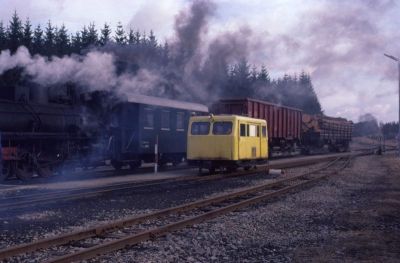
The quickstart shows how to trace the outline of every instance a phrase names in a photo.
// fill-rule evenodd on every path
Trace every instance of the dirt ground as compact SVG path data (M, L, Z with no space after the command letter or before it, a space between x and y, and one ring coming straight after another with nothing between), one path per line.
M374 170L383 172L377 176L370 183L366 182L365 187L354 191L350 196L354 198L354 204L351 208L347 207L343 207L342 213L338 213L334 217L336 231L332 239L320 246L312 247L302 247L295 255L296 261L334 262L338 261L351 262L357 261L370 262L400 262L400 158L394 155L382 156L378 162L370 162L369 165L374 165L379 167L371 167L370 174ZM360 198L367 202L362 202L359 198Z

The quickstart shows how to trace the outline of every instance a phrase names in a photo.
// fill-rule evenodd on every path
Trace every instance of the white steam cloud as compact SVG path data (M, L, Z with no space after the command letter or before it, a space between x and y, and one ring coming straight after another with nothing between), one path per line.
M140 69L135 76L127 74L117 75L114 55L110 53L96 51L92 51L83 56L74 55L70 56L58 57L54 57L50 60L45 57L37 55L32 56L26 47L22 46L18 48L15 54L11 55L9 50L2 51L0 54L0 75L10 69L17 67L23 68L25 73L31 77L33 82L37 83L43 86L48 86L60 84L64 84L69 82L76 83L90 90L112 90L119 95L128 95L132 93L146 93L149 86L156 87L163 81L159 75L152 72L147 69Z

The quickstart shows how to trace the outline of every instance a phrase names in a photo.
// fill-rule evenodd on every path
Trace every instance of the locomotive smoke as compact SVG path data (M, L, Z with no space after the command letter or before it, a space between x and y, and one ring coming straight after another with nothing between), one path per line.
M111 54L96 52L91 52L82 57L78 56L66 56L62 58L53 57L51 61L39 55L32 57L26 47L21 46L14 55L11 56L8 50L1 53L0 58L0 74L9 69L16 67L20 67L24 68L25 72L32 77L34 82L46 86L64 83L69 81L81 83L90 88L103 90L116 83L114 60Z
M65 56L61 58L55 57L48 59L39 55L31 56L25 47L20 47L15 54L11 55L9 51L3 51L0 55L0 74L9 69L16 67L22 67L25 73L31 77L33 81L43 87L71 82L90 90L107 90L112 91L120 97L125 99L138 94L154 95L176 99L197 101L205 103L222 95L221 85L226 79L226 71L229 64L247 57L249 45L246 40L252 33L249 29L243 28L238 32L227 32L206 42L208 22L213 15L215 8L215 3L206 0L201 1L193 1L189 7L178 14L175 21L175 36L168 42L170 49L170 58L167 64L150 63L146 57L155 55L147 52L146 56L140 55L140 51L128 45L124 46L109 44L104 47L89 51L86 55L77 55ZM118 72L117 61L127 61L129 57L128 65L135 65L138 69L127 68L122 72ZM243 34L238 38L238 33Z

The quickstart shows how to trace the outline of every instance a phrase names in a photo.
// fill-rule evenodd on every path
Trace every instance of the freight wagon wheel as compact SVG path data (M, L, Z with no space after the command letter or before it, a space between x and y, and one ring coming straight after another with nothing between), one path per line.
M131 162L129 163L129 167L131 170L135 170L141 166L141 162L139 161L134 161L136 162Z
M29 168L27 164L23 163L19 165L18 165L15 171L16 177L20 179L21 180L25 181L31 179L33 174L31 170Z
M117 161L112 160L111 163L111 164L115 170L121 170L122 166L122 163Z

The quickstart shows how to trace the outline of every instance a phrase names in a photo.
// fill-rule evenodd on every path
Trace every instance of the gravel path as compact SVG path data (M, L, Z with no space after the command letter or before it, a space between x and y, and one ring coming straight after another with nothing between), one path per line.
M342 173L307 190L237 212L182 230L153 242L149 241L133 247L94 259L93 262L262 262L322 262L352 262L356 261L379 262L399 262L400 254L400 161L392 156L365 156L357 159Z

